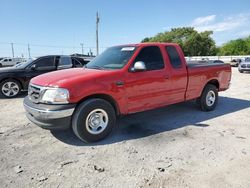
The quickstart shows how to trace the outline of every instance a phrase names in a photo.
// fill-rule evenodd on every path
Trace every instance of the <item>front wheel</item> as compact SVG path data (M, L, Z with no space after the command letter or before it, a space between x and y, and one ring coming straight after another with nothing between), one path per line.
M243 73L243 71L241 70L238 71L241 73Z
M105 100L101 99L89 99L80 104L76 109L73 115L72 122L72 127L73 131L78 138L85 142L93 142L98 141L106 137L111 132L113 127L114 127L116 120L116 116L115 111L113 107L110 103Z
M198 103L202 111L210 111L214 110L217 104L218 100L218 90L216 86L211 84L208 84L204 89L200 98L198 100L197 98L197 103Z
M8 98L12 98L17 96L20 92L21 90L21 86L19 82L15 80L11 79L8 79L4 81L0 84L1 93L4 97Z

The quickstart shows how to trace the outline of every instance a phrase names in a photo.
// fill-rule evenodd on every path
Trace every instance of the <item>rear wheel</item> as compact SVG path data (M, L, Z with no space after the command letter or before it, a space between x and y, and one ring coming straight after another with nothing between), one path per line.
M98 141L106 137L112 130L115 124L116 118L115 110L111 104L105 100L101 99L90 99L85 101L77 107L73 115L72 122L72 127L73 131L78 138L85 142L93 142Z
M197 102L200 107L202 111L210 111L214 110L217 104L218 100L218 90L216 86L211 84L208 84L204 89L200 98L196 100L198 101Z
M15 80L11 79L6 79L8 80L4 80L0 85L1 93L4 97L8 98L12 98L15 97L19 94L21 90L21 86L19 82Z

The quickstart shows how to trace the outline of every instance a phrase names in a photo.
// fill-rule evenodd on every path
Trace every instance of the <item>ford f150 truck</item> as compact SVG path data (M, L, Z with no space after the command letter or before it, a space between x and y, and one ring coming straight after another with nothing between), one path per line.
M231 68L229 64L217 63L194 63L186 64L185 58L181 49L177 44L169 43L141 43L139 44L117 46L109 48L90 62L83 68L64 70L44 74L36 77L31 80L28 90L28 95L24 100L24 105L28 119L43 128L48 129L55 129L72 128L77 137L86 142L90 142L97 141L104 138L110 133L118 115L124 115L139 112L164 106L189 100L196 99L202 111L210 111L215 108L218 100L218 92L229 88L231 77Z

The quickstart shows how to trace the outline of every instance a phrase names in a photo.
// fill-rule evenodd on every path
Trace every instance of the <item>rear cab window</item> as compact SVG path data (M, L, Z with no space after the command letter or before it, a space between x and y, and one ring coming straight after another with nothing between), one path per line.
M179 69L182 68L182 62L180 56L178 52L174 46L166 46L165 49L170 61L171 66L175 69Z

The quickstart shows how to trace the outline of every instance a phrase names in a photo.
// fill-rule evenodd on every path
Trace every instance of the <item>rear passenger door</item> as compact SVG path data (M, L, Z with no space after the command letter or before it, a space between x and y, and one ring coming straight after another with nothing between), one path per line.
M181 102L185 100L185 96L188 78L186 65L183 53L182 52L181 48L177 47L173 45L169 45L164 47L167 55L167 58L169 62L168 64L170 67L170 78L171 84L170 88L171 92L170 91L168 97L171 102L172 103Z

